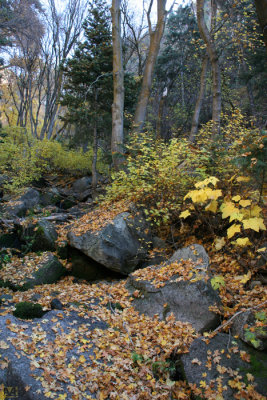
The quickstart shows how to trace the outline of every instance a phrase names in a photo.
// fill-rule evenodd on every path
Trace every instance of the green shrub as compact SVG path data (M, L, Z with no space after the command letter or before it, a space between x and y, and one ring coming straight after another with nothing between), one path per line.
M25 319L41 318L45 313L43 310L41 305L37 303L24 302L16 303L15 310L13 311L13 315L18 318Z
M45 139L42 141L32 137L25 129L13 127L1 130L0 163L0 172L6 174L10 178L10 182L6 183L5 187L13 191L28 184L33 180L37 180L45 173L62 171L69 173L87 174L91 173L91 168L93 153L91 147L86 153L81 150L70 150L63 144L56 141ZM99 149L99 159L98 168L99 172L106 172L107 168L102 161L102 154Z

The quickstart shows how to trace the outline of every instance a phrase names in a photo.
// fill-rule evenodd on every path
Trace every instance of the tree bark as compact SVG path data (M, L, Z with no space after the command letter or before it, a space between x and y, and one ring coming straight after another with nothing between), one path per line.
M141 90L139 96L136 110L134 120L134 131L140 132L143 128L146 117L148 103L152 85L153 73L159 50L161 41L164 31L166 20L166 0L157 0L157 23L155 28L153 31L152 29L150 17L151 9L153 4L153 0L151 0L147 15L148 22L149 28L150 42L148 54L143 75Z
M219 61L214 40L212 36L212 32L208 30L205 20L204 15L204 6L205 0L197 0L197 17L200 34L202 38L206 45L211 64L212 72L213 101L212 102L212 119L214 122L213 133L217 135L220 131L221 107L221 75ZM216 0L211 0L212 4L211 17L211 31L216 17Z
M254 0L255 2L257 13L259 21L262 31L264 40L266 47L266 52L267 50L267 0Z
M97 126L97 122L95 118L94 126L93 139L93 151L92 170L92 189L95 190L97 185L97 162L98 144Z
M202 62L201 76L200 85L200 89L199 93L195 107L194 115L193 115L191 131L189 137L190 142L194 142L196 135L197 135L199 122L200 113L202 106L204 98L206 87L207 68L208 66L208 56L205 56Z
M115 169L118 169L123 160L123 123L124 101L124 81L123 60L122 51L121 28L121 13L120 8L121 4L121 0L112 0L112 6L111 10L112 18L112 29L113 51L113 93L112 116L112 130L111 147L113 164Z

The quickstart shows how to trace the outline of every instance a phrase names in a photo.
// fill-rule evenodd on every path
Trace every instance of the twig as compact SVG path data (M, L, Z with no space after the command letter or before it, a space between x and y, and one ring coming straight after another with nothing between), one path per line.
M260 308L261 307L265 304L267 303L267 300L257 306L252 307L247 309L248 310L240 311L235 314L225 323L216 328L213 332L214 333L227 326L239 315L245 312L251 311L251 310Z

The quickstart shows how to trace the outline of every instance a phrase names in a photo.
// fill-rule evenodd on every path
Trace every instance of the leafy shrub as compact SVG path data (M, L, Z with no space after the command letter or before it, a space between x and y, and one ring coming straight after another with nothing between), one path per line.
M26 319L41 318L44 314L45 313L43 310L41 305L37 303L36 304L28 302L21 302L16 304L15 309L13 313L14 316L22 319Z
M231 189L236 192L240 189L239 184L251 180L247 177L233 177L228 183L225 195L221 189L215 188L220 181L215 177L209 177L202 181L195 184L195 189L188 192L183 200L189 200L191 204L180 214L181 218L185 219L190 216L194 216L200 219L203 225L207 227L212 234L218 234L218 231L227 231L227 238L223 237L217 238L214 243L215 249L220 250L226 243L226 241L238 236L237 240L232 240L231 244L242 247L249 246L252 244L250 240L254 232L258 232L261 230L266 230L263 219L261 215L262 210L249 193L245 196L241 197L239 194L231 193Z
M8 175L12 180L5 185L8 189L13 190L28 184L32 181L40 178L44 172L63 171L69 173L81 173L83 174L90 173L93 154L90 148L86 153L81 150L70 150L60 142L45 139L41 141L32 137L27 131L21 128L8 128L1 132L0 161L0 171ZM103 171L103 164L101 166Z
M126 168L116 173L112 176L113 182L107 190L105 197L105 201L111 201L124 199L126 201L133 201L139 206L143 207L148 219L153 221L157 225L165 224L169 221L171 217L177 216L182 202L183 197L187 191L198 178L203 176L201 168L201 161L199 157L199 151L193 148L188 141L184 139L180 140L174 139L167 144L160 140L155 140L151 134L132 135L126 149L128 154L126 164Z

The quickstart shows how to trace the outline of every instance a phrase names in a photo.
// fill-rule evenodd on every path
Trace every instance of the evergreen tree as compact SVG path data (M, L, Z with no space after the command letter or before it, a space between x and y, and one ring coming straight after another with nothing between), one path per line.
M83 143L92 140L96 129L102 135L109 135L111 131L111 109L113 92L112 85L112 43L110 13L105 1L101 0L95 0L83 25L84 33L84 41L79 43L73 57L67 61L64 69L66 81L62 97L61 104L67 107L67 112L63 119L66 123L73 124L79 134L75 136L76 141Z

